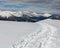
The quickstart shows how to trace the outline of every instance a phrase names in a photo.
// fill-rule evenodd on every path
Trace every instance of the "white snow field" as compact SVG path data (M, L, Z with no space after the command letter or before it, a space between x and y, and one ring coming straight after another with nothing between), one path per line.
M60 27L58 28L59 25L57 24L60 23L60 21L57 21L57 20L50 20L48 19L49 20L39 21L39 22L37 22L36 24L39 24L40 25L36 31L24 37L20 41L16 42L14 45L13 44L11 48L60 48L60 35L59 35L60 34L58 30L60 29ZM55 25L54 23L56 23ZM57 21L57 22L56 21ZM54 25L53 25L54 24ZM56 27L57 26L57 27Z
M58 20L54 20L49 19L41 21L35 23L23 22L18 22L4 21L0 21L0 48L60 48L60 21Z
M16 41L20 40L20 38L33 32L35 32L36 28L37 29L39 25L35 23L31 23L23 22L16 22L4 21L0 21L0 48L10 48L10 45L14 44Z

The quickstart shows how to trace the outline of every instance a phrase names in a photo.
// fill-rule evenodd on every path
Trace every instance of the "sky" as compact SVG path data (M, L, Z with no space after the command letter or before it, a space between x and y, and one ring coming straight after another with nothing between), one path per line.
M60 13L60 0L0 0L0 10L29 10L34 11L47 12L53 12Z

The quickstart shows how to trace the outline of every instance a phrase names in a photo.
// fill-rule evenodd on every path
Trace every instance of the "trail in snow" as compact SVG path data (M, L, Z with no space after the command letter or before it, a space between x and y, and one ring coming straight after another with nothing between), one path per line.
M37 29L37 31L23 38L21 41L12 46L12 48L52 48L56 46L56 44L52 42L52 39L57 39L54 37L54 35L57 30L56 28L46 23L40 23L40 22L37 23L40 25L39 28ZM40 28L42 29L40 30ZM42 27L42 28L41 28Z

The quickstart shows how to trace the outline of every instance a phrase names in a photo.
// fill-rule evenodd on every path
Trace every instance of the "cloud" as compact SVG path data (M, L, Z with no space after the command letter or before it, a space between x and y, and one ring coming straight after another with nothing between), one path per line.
M1 0L1 1L0 5L1 3L4 4L15 4L15 5L28 3L33 5L38 4L43 4L48 7L59 9L60 9L60 0L2 0L4 1Z
M27 10L34 10L36 8L36 11L38 9L40 10L42 8L43 11L45 7L45 10L49 10L49 11L52 10L53 11L54 10L54 11L58 11L59 10L60 11L60 0L0 0L0 9L5 9L5 10L8 9L8 10L15 9L16 10L16 9L22 9L23 8L24 11L26 8ZM30 9L31 7L32 9ZM55 10L56 9L56 10Z

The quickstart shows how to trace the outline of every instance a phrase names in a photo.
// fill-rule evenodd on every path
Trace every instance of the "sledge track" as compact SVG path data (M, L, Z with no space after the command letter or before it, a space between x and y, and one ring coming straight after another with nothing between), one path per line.
M56 46L56 44L52 42L52 39L56 40L56 37L55 39L54 35L57 31L57 29L51 25L50 25L46 23L36 22L40 25L36 32L33 33L27 36L22 39L21 40L21 41L11 46L13 47L10 48L52 48ZM40 28L41 28L41 29L40 30Z

